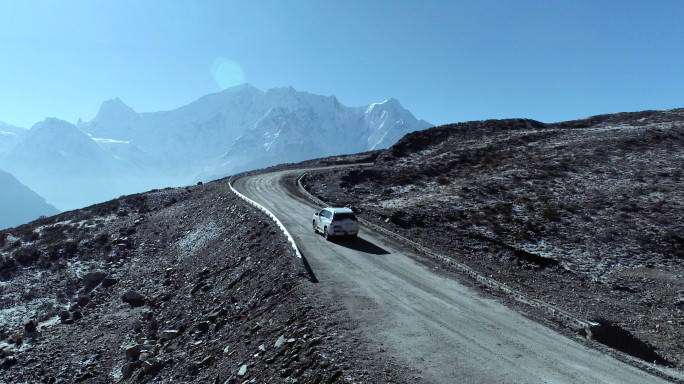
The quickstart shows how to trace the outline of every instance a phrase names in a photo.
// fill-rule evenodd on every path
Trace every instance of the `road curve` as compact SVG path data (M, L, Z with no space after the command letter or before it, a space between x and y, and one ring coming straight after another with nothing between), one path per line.
M312 231L311 216L319 207L287 192L280 179L303 171L282 171L240 178L233 183L236 189L273 212L292 235L317 277L321 294L334 299L344 306L357 324L360 332L369 342L382 347L379 359L391 359L412 369L421 383L666 383L666 381L583 345L525 317L497 302L415 261L416 256L408 249L379 234L363 228L356 243L328 242Z

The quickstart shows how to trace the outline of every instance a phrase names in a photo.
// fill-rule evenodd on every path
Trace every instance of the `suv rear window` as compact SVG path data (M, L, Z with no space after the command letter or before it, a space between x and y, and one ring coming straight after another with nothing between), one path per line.
M357 219L354 213L336 213L334 216L334 220L338 220L351 219L355 221L357 221Z

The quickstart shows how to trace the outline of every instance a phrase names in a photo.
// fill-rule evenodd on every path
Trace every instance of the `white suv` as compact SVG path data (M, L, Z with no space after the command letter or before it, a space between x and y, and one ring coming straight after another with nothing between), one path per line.
M315 233L321 232L326 239L329 240L333 237L342 236L353 238L357 236L359 228L357 218L353 211L349 208L340 208L328 207L313 215L313 229Z

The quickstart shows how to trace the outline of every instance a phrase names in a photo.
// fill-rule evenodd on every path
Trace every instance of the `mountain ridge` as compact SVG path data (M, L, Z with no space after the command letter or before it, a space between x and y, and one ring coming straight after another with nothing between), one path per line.
M47 203L43 198L16 179L12 174L0 169L0 203L0 230L7 228L16 226L23 223L37 219L41 216L51 216L60 212L55 207Z
M387 147L406 133L432 126L428 122L417 119L395 99L360 107L346 107L334 96L321 96L287 87L274 88L262 91L248 84L244 84L200 97L187 105L166 111L140 113L117 97L104 101L93 119L72 124L52 117L37 123L21 137L14 135L0 141L0 167L6 168L60 209L73 209L126 194L157 188L190 184L242 171L313 158ZM66 190L71 186L78 188L77 194ZM58 129L67 135L55 135Z

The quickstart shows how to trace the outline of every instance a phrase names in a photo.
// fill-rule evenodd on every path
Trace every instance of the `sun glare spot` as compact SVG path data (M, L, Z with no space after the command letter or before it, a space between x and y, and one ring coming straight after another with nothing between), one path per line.
M245 83L246 79L244 71L240 65L234 61L226 58L221 57L214 61L211 67L211 73L214 79L219 86L224 89Z

